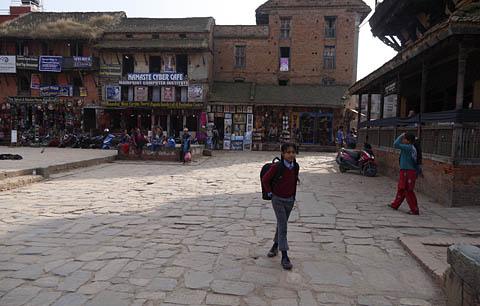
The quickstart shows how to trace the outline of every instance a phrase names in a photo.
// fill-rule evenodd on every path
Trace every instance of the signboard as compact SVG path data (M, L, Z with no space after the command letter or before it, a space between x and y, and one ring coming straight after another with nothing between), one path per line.
M107 101L106 104L109 107L155 107L173 109L188 109L186 108L195 109L202 109L204 105L203 103L199 103L167 102L155 102L143 101L145 102L137 101L126 102L116 101Z
M31 88L34 89L39 89L41 85L41 79L40 74L32 74L31 77Z
M75 67L92 67L92 57L78 56L73 56L74 66Z
M43 97L54 97L58 96L59 90L59 86L44 86L40 87L40 96Z
M72 97L73 95L73 86L59 86L59 90L58 95L60 97Z
M280 58L280 71L289 71L289 58Z
M184 79L184 73L129 73L126 80L120 80L118 85L133 86L180 86L187 87L189 82Z
M43 97L72 97L73 95L73 86L43 86L41 87L40 88L40 96Z
M16 57L14 56L6 56L0 55L0 73L16 73Z
M121 78L122 74L121 69L121 65L113 64L104 64L100 66L100 77L107 78Z
M62 66L62 57L60 56L40 56L39 63L39 71L52 72L61 72Z
M135 100L138 101L147 101L148 99L148 87L147 87L141 86L143 87L135 87Z
M17 104L43 104L54 103L58 103L58 98L54 97L8 97L8 103Z
M80 96L83 97L87 97L88 94L87 87L81 87L79 88L80 94Z
M17 56L16 59L16 65L17 69L21 69L38 70L39 64L39 58L36 56Z
M120 101L121 99L121 87L119 86L106 85L106 100L109 101Z
M17 143L17 130L11 130L11 143Z
M191 102L199 102L203 101L203 85L199 84L193 84L195 85L190 85L188 88L188 101Z
M175 88L173 87L162 87L162 102L174 102L175 100Z

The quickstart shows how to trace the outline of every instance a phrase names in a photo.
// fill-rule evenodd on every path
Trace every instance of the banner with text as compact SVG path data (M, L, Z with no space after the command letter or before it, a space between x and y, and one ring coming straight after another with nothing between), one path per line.
M100 66L100 77L107 78L121 78L122 75L121 70L121 65L113 64L104 64Z
M73 59L74 63L74 67L78 68L83 67L92 67L92 57L78 56L74 56Z
M17 56L16 59L16 65L17 69L19 69L38 70L39 66L39 60L38 56Z
M0 73L16 73L16 57L14 56L6 56L0 55Z
M184 73L129 73L126 80L120 80L118 85L133 86L176 86L187 87L190 83L184 79Z
M62 57L60 56L40 56L39 65L39 71L52 72L61 72L62 66Z

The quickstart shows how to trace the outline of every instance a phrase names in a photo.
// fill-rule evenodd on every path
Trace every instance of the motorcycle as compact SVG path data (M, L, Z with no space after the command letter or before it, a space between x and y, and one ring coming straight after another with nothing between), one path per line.
M344 173L350 170L359 170L363 174L369 177L374 177L377 172L377 165L375 161L375 157L370 144L365 143L362 151L350 151L342 148L339 155L336 160L339 165L340 172Z
M102 149L111 149L115 147L115 143L114 145L113 140L115 137L115 136L111 134L108 134L103 141L103 144Z

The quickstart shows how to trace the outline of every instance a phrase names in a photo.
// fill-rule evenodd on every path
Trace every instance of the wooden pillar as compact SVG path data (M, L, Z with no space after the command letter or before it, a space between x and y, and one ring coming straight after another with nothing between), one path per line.
M428 75L428 71L427 66L425 62L423 62L422 69L421 88L421 98L420 113L424 113L426 109L426 95L427 89Z
M473 105L473 109L480 110L480 80L478 80L474 82L474 90Z
M382 85L381 90L380 107L380 119L382 119L384 118L384 114L385 98L385 87L386 86Z
M371 121L371 115L372 99L372 95L370 92L368 95L367 113L367 120L368 122Z
M357 110L358 112L357 116L358 114L357 125L357 131L361 130L360 129L361 117L362 101L362 94L359 94L358 97L358 106Z
M467 55L465 50L461 43L459 46L458 63L457 85L456 102L456 110L463 109L464 97L465 78L466 66Z
M396 113L396 117L400 117L401 112L402 96L401 92L402 88L401 84L401 80L400 71L397 75L396 90L397 88L397 98Z

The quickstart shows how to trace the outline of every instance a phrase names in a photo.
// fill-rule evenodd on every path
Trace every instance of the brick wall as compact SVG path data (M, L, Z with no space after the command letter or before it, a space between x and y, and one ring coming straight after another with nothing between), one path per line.
M417 181L415 189L431 197L436 201L451 207L461 206L480 205L480 197L477 196L480 192L480 166L455 166L450 163L442 162L424 158L422 166L425 178L421 178ZM399 173L399 154L378 149L374 149L379 173L397 180ZM395 192L392 189L392 200Z
M214 42L214 54L215 58L214 71L216 81L231 81L235 78L244 78L246 82L277 83L278 77L289 79L292 84L322 84L324 78L334 78L337 84L353 84L353 79L356 49L355 44L355 22L357 13L350 9L336 6L316 7L304 7L298 6L272 10L270 13L268 37L263 39L261 34L266 35L265 26L250 27L240 26L235 27L216 26ZM336 69L327 69L323 67L323 53L325 45L336 46ZM279 53L280 47L291 47L290 72L279 72ZM246 65L244 69L234 68L234 45L246 45ZM325 16L337 16L337 33L336 38L330 39L325 38ZM280 39L280 17L291 17L291 39Z

